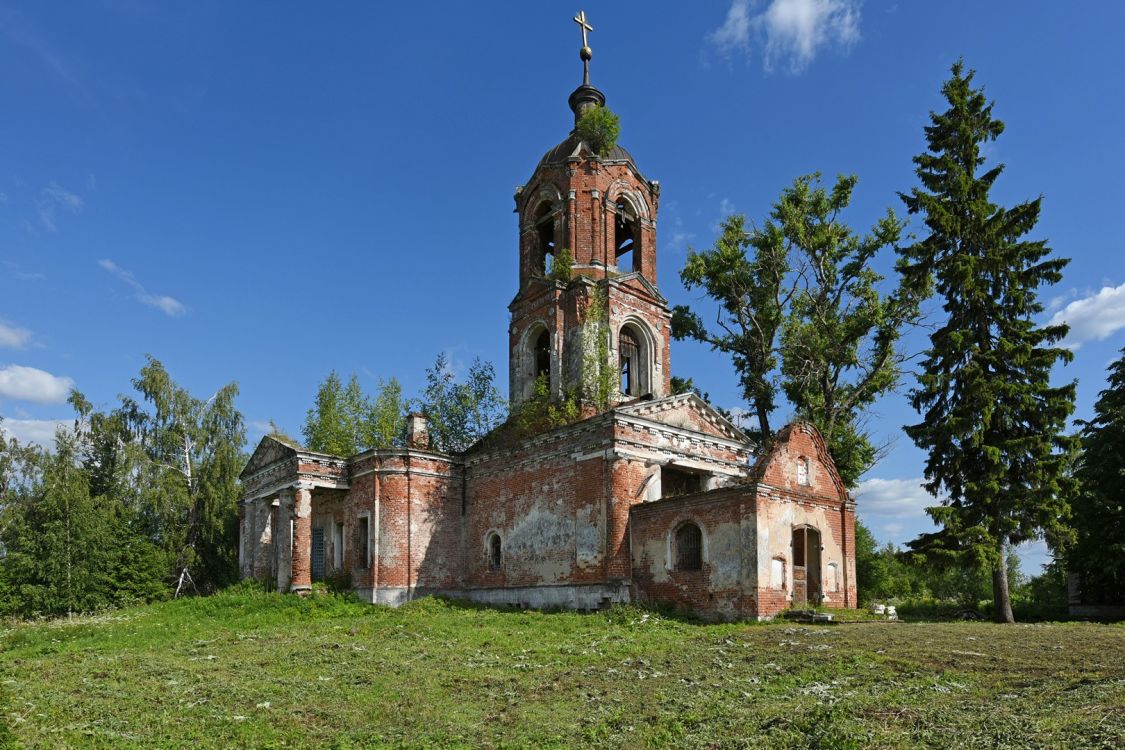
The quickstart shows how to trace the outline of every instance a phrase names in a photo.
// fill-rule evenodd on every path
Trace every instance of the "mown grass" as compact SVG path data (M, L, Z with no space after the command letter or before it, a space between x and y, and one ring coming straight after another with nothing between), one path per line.
M1125 627L1075 624L997 626L984 623L851 623L837 626L694 624L627 607L600 614L502 612L424 598L394 611L326 594L305 600L259 593L245 587L209 598L178 601L70 621L8 624L0 635L0 702L11 733L25 748L352 747L732 747L1032 747L1117 748L1125 746Z

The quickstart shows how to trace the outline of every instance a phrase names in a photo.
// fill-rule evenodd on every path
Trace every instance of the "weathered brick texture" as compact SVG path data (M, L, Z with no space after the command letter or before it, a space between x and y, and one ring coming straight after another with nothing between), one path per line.
M596 156L572 134L543 158L515 199L519 222L519 289L509 307L510 393L513 406L530 397L538 371L546 365L554 397L579 386L591 356L614 375L610 408L602 413L586 402L578 423L519 439L509 424L460 456L432 452L424 415L411 415L407 448L371 451L347 458L319 454L271 437L263 438L242 474L245 499L239 513L241 575L275 581L279 591L307 591L315 574L347 582L366 601L396 604L421 594L440 593L517 606L566 606L583 609L639 598L670 603L718 618L769 617L793 602L795 583L836 606L855 606L854 509L815 428L793 424L779 434L768 455L755 457L747 437L695 395L670 396L670 309L656 286L656 225L660 185L644 178L627 152L617 146L605 157ZM677 531L689 523L699 528L700 569L685 569L677 556ZM574 256L572 279L549 279L546 254L564 248ZM797 530L818 547L803 567L795 564L792 543ZM616 377L633 346L622 346L625 330L636 343L629 389ZM536 349L546 331L546 349Z

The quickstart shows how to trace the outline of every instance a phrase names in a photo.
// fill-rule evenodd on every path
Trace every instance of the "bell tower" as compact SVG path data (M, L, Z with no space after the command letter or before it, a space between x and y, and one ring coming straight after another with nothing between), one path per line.
M590 83L589 64L593 54L585 34L593 30L582 11L574 20L582 30L583 82L567 99L576 125L566 138L542 157L527 184L518 188L514 197L519 221L519 289L510 306L510 401L515 406L532 396L541 377L554 398L578 392L587 404L595 402L594 391L602 392L611 405L642 398L659 398L670 394L670 309L656 286L656 220L661 186L643 177L631 155L617 143L599 155L579 134L577 125L585 111L605 105L606 96Z

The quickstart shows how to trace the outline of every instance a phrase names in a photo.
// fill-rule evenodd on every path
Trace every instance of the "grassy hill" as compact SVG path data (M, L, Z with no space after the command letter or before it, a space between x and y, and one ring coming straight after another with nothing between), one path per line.
M173 602L67 621L6 625L0 635L0 708L14 740L26 748L213 747L716 747L1125 747L1125 627L1080 624L999 626L980 623L858 623L833 626L755 625L698 625L628 607L594 615L491 611L426 598L393 611L327 595L305 600L259 593L245 587L213 597Z

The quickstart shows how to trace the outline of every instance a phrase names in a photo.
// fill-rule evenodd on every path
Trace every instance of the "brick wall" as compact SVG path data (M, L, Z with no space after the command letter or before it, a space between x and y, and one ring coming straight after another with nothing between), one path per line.
M661 500L633 507L631 515L632 565L633 582L642 601L668 604L712 618L728 620L756 616L757 611L752 597L744 593L752 590L753 561L745 558L753 553L753 493L744 486ZM695 524L702 532L702 569L696 570L678 570L676 531L685 524Z
M464 565L467 587L519 586L591 583L605 581L607 480L604 457L611 435L608 418L590 419L571 428L546 433L516 446L472 456L467 461L467 510ZM498 533L502 546L502 562L499 570L490 569L487 545L489 536Z

